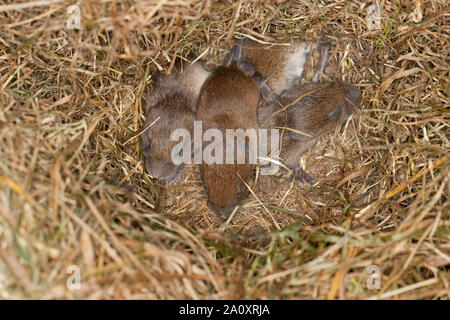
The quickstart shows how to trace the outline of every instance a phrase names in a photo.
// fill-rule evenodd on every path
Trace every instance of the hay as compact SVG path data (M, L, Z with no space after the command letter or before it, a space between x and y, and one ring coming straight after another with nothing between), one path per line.
M366 6L361 1L275 1L101 1L43 1L0 2L0 298L69 298L222 299L226 298L287 299L295 298L364 299L368 298L407 299L448 299L450 282L449 121L449 9L445 1L436 0L411 2L383 1L381 30L367 30ZM209 210L196 167L187 166L180 184L165 188L144 174L138 139L132 138L143 124L141 98L151 87L151 75L158 70L171 71L176 59L198 55L216 64L235 36L247 36L269 44L275 37L300 37L307 40L314 38L321 29L334 46L328 75L359 85L363 92L360 114L324 138L303 158L306 169L318 177L321 184L306 191L291 183L285 171L275 177L260 177L253 190L256 197L250 197L229 223L224 223ZM67 6L78 3L82 11L81 30L67 30ZM81 289L71 291L67 285L69 266L81 267ZM371 267L381 272L380 289L368 287Z

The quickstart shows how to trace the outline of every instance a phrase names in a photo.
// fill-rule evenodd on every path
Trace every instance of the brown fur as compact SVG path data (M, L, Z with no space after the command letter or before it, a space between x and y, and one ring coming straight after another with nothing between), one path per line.
M209 75L199 63L195 63L183 72L179 72L171 75L162 75L156 78L153 90L146 100L146 116L145 129L159 117L158 121L141 135L142 151L144 158L146 171L153 177L163 181L169 184L180 179L183 165L175 166L171 160L171 150L179 141L170 141L169 137L174 130L183 128L192 132L193 124L198 96L202 85Z
M287 128L282 135L281 152L280 156L286 166L292 169L299 182L304 185L312 185L316 180L304 172L298 165L299 156L312 147L320 136L327 133L351 115L355 111L354 106L359 105L360 89L354 86L338 82L325 84L317 83L328 62L329 54L329 45L325 43L314 44L315 49L320 49L320 61L312 83L299 86L299 75L304 68L309 56L307 44L300 42L294 42L289 46L266 47L253 41L245 39L237 41L231 52L232 57L240 67L242 61L253 64L255 69L264 77L269 77L261 86L262 95L267 98L265 104L258 110L259 114L258 122L261 127L270 128ZM294 130L307 134L305 135L295 133ZM277 114L269 118L273 113Z
M313 83L297 86L283 92L278 99L278 101L273 101L259 109L258 123L265 128L278 127L294 129L306 134L310 136L303 135L286 129L282 136L283 136L280 156L285 164L297 174L297 178L302 182L309 185L311 177L305 176L298 164L298 160L303 153L312 147L321 136L329 132L345 120L356 111L355 107L359 106L360 90L358 87L348 84L337 82L331 83ZM271 118L270 116L275 113L277 114Z
M282 91L298 84L302 74L301 70L303 70L311 52L311 45L307 43L295 40L291 40L291 42L280 43L275 45L265 45L249 39L237 39L235 45L231 51L232 58L235 60L242 60L246 61L255 67L256 71L265 79L267 84L272 91L277 94L281 93ZM300 54L297 52L303 52Z
M251 77L246 75L235 66L217 69L205 83L200 94L197 111L197 119L202 120L203 130L214 128L222 131L224 139L226 129L242 129L257 128L257 106L259 95L258 83ZM248 182L252 175L253 165L247 164L213 164L209 165L203 162L200 166L200 170L203 182L208 195L209 204L219 215L228 216L236 205L244 198L247 189L243 181ZM226 145L224 140L223 145Z

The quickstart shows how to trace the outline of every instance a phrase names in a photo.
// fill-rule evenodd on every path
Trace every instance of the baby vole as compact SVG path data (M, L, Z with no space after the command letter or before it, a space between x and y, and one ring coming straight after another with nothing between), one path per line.
M207 79L200 93L197 109L197 119L202 121L203 130L218 129L222 133L224 150L223 157L224 163L207 164L204 160L200 166L200 172L208 197L209 204L220 216L227 217L246 195L247 189L244 182L248 182L252 175L254 166L247 161L243 164L238 164L236 160L236 149L234 153L234 163L230 164L225 163L226 158L225 151L227 147L225 140L227 129L240 129L244 130L257 128L257 106L259 98L259 85L255 79L241 71L233 62L230 67L220 67ZM248 72L250 68L245 68Z
M279 148L281 152L280 156L286 166L293 170L295 176L301 185L309 186L315 183L315 179L300 168L298 162L300 156L314 145L321 136L329 132L342 122L349 118L359 105L360 95L360 89L356 86L337 81L330 83L318 83L320 76L324 71L329 59L329 45L321 44L317 47L320 51L320 58L317 69L312 79L312 83L294 86L269 99L259 109L258 123L264 128L283 128L283 133ZM266 90L261 93L267 94Z
M182 170L184 166L183 164L176 166L171 159L171 154L172 148L179 142L168 139L172 132L177 129L186 129L191 133L195 117L195 111L198 97L203 84L211 73L204 69L200 62L196 62L182 72L177 72L170 75L161 75L156 78L151 94L147 98L145 112L146 119L144 129L156 122L141 135L142 149L145 164L145 168L149 175L168 184L170 184L180 179Z
M295 176L301 184L307 186L315 183L315 179L300 168L298 162L301 155L312 147L321 136L331 131L355 112L360 100L360 89L356 86L340 82L330 83L311 83L293 87L283 92L276 100L270 102L259 109L258 122L263 128L286 128L281 135L280 157L285 165L294 171Z
M275 95L298 84L311 51L312 45L295 41L288 46L279 46L268 49L255 42L247 40L237 40L236 44L232 49L225 60L224 65L231 63L231 67L218 69L205 83L200 95L196 118L203 121L204 130L211 128L219 128L223 133L227 129L241 129L258 128L257 111L258 90L266 97L275 90ZM203 182L208 195L208 201L211 207L221 216L228 217L235 207L240 204L247 194L247 188L245 184L252 178L254 166L247 161L243 164L201 164L200 169ZM271 112L275 105L268 102L265 111ZM248 75L252 75L257 82L251 80ZM277 125L277 122L269 122L268 125ZM245 75L238 70L245 71Z

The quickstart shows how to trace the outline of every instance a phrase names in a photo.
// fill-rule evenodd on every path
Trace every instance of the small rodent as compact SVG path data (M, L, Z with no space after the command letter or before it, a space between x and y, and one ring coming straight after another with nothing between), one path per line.
M209 76L211 72L206 71L200 63L196 62L190 66L184 72L177 72L170 75L161 75L155 80L152 92L147 98L145 112L146 117L144 131L141 135L141 142L143 158L144 158L145 168L149 175L168 184L170 184L180 179L184 165L175 165L171 160L171 150L179 142L175 141L170 141L169 137L175 129L186 129L192 132L193 124L195 117L195 111L199 94L202 86L205 81ZM155 122L151 127L150 125Z
M226 147L226 129L240 129L245 130L258 127L257 122L257 107L259 99L259 84L254 78L241 71L233 62L229 67L219 67L207 80L204 84L199 97L197 108L197 119L202 121L203 130L216 129L221 131L224 139L223 144L225 151ZM200 166L200 171L202 179L208 198L208 202L215 212L224 217L228 217L234 208L245 197L247 190L245 185L252 176L254 166L247 161L243 164L237 164L235 151L233 164L208 164L204 160ZM227 159L224 152L223 160ZM251 66L245 70L251 71Z
M321 136L329 132L352 115L359 103L361 93L359 87L341 82L333 82L329 83L310 83L293 87L285 91L276 99L259 108L258 123L264 128L287 128L282 135L280 157L283 163L292 170L300 184L308 186L315 183L315 179L300 168L298 162L301 154L310 149Z

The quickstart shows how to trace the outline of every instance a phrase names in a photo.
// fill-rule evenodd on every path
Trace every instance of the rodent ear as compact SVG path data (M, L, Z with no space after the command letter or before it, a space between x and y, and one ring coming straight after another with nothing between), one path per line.
M142 151L147 153L148 151L149 153L152 148L152 141L147 132L144 132L141 136L141 140L140 138L141 143L141 147ZM145 128L144 129L145 131Z
M240 186L236 189L235 194L236 199L241 200L242 198L245 194L245 189L242 185Z
M243 60L239 60L241 61L236 62L237 65L240 70L248 76L252 76L254 75L256 71L254 67L254 66L247 62Z

